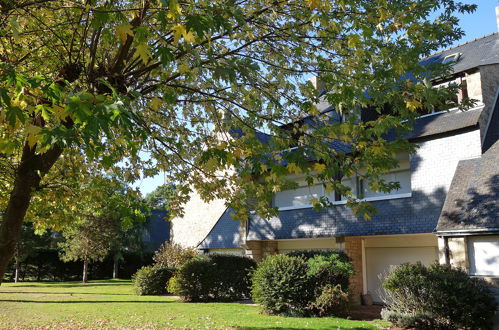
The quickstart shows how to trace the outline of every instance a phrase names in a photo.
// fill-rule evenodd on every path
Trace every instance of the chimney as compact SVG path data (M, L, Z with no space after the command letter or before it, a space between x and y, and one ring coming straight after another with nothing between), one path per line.
M498 5L495 9L496 17L496 22L498 30L499 32L499 7Z
M312 76L309 80L317 91L319 95L320 94L325 90L325 88L324 83L322 82L318 76Z

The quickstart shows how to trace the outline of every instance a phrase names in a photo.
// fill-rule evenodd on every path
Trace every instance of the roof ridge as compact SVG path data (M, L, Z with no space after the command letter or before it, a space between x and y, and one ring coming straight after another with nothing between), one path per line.
M495 32L484 36L473 39L457 45L455 46L450 47L440 51L432 54L423 58L422 60L424 60L435 56L436 55L440 54L459 47L475 42L479 40L487 38L497 34L499 34L499 32Z

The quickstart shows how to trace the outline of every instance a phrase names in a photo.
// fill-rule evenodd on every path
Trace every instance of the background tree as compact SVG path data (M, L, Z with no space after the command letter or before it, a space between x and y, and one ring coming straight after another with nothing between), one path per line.
M285 177L291 173L304 173L309 184L318 179L329 190L341 189L349 199L348 205L358 214L373 210L365 203L357 203L338 177L366 169L364 176L382 190L394 189L397 183L384 183L379 175L398 165L393 156L400 151L412 151L411 146L402 139L387 142L382 135L391 130L407 129L420 110L430 110L442 100L446 90L433 90L425 77L445 74L449 66L422 67L419 63L421 57L450 44L462 36L455 13L472 9L452 0L429 1L425 0L352 0L330 1L300 0L200 0L110 0L0 1L0 151L13 175L1 193L8 196L0 227L0 280L4 273L21 232L22 223L36 190L50 184L51 172L56 162L67 153L81 152L87 163L96 161L107 169L119 163L121 175L133 178L141 168L148 176L164 170L170 182L182 182L170 210L179 213L191 190L196 188L205 199L224 198L240 220L247 217L251 205L259 215L268 216L278 211L268 207L273 192L293 184ZM294 134L280 127L306 115L316 115L317 90L306 80L311 75L320 76L327 93L324 98L344 115L366 107L378 112L388 103L392 112L366 124L355 125L355 115L344 123L332 125L325 119L320 129L312 132L305 127L290 127ZM349 144L353 152L346 154L331 151L330 144L337 139ZM152 160L141 161L140 150L149 150ZM291 153L277 151L303 145ZM256 138L262 131L269 135L265 140ZM401 79L409 71L415 79ZM256 198L257 204L249 205L249 196ZM261 177L260 181L252 180L254 174ZM309 159L315 159L318 163L310 165ZM324 201L314 201L320 207Z
M22 227L22 232L21 237L17 244L14 257L14 282L18 283L19 279L21 270L21 265L27 258L35 253L37 249L44 248L51 245L52 241L51 233L49 231L40 234L36 234L32 223L24 223Z
M66 229L63 234L64 240L58 244L61 249L60 257L64 261L83 261L83 271L82 280L85 284L88 279L88 268L90 263L96 261L102 261L107 255L111 247L111 241L113 237L114 230L112 228L116 225L114 219L104 216L87 216L81 222Z
M149 208L154 209L164 210L168 210L170 202L174 197L175 187L171 184L165 184L159 186L154 190L146 195L144 199Z
M139 238L138 226L144 223L147 212L147 208L143 202L138 196L136 191L128 189L123 182L115 178L93 174L87 184L80 186L78 191L80 198L77 205L73 205L74 212L68 213L64 211L63 216L72 216L76 218L73 224L65 227L62 232L64 241L58 244L62 251L61 259L65 261L83 260L83 283L87 282L88 276L88 267L91 262L103 260L111 251L115 253L115 267L119 259L119 254L122 249L132 246Z

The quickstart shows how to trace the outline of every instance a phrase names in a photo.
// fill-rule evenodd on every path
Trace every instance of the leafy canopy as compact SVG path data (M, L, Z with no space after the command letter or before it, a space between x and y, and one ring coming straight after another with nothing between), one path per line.
M209 0L126 0L53 0L31 1L2 1L0 20L0 151L15 168L23 147L41 157L58 148L82 152L86 162L97 162L106 169L119 165L123 179L132 180L143 171L151 175L162 169L170 176L169 181L179 183L177 199L170 207L177 215L192 189L197 189L205 199L225 198L241 219L248 215L248 196L256 197L255 207L258 214L268 215L276 211L267 207L273 193L292 185L286 177L292 174L306 175L308 182L322 181L328 190L343 190L346 196L352 195L339 178L358 173L377 182L379 189L389 190L394 186L380 181L380 174L396 166L395 153L412 150L405 140L385 141L383 134L393 129L404 129L419 112L432 110L449 93L432 89L427 77L445 74L449 68L444 66L423 67L418 63L421 58L463 36L454 13L473 10L473 6L464 6L452 0L350 0L328 1L302 0ZM317 115L317 91L306 79L312 75L319 76L327 93L324 97L339 112L352 115L344 122L335 124L319 119L318 129L291 124L285 130L281 126L309 115ZM368 123L356 124L356 113L362 108L381 113L387 103L392 111ZM347 154L329 149L332 140L350 144L352 152ZM370 209L350 196L348 205L360 213ZM142 162L139 150L149 150L153 161ZM263 132L269 135L264 142L257 137ZM409 71L414 79L403 79ZM301 145L291 153L284 150ZM318 207L327 201L315 200Z

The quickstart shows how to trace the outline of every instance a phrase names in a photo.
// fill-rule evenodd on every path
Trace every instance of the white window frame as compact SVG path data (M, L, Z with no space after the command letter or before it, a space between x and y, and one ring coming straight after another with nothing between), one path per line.
M412 197L412 183L411 185L411 192L407 193L402 193L388 194L380 196L368 197L360 199L356 199L356 201L369 201L367 202L373 201L390 200L394 199L407 198ZM302 204L304 205L292 206L286 206L278 207L278 211L283 211L301 209L311 208L314 206L311 204ZM335 191L328 196L330 202L334 205L343 205L347 203L346 198L345 200L335 201ZM319 184L321 189L320 192L321 196L326 196L325 188L323 184ZM408 170L412 176L410 169L399 168L389 173L399 172ZM352 191L354 196L357 196L357 188L354 186ZM353 178L357 182L358 175ZM274 194L273 205L275 205L275 196ZM354 180L351 177L345 180ZM300 187L305 187L309 185L299 186ZM410 184L412 181L410 178ZM398 190L392 190L396 192Z

